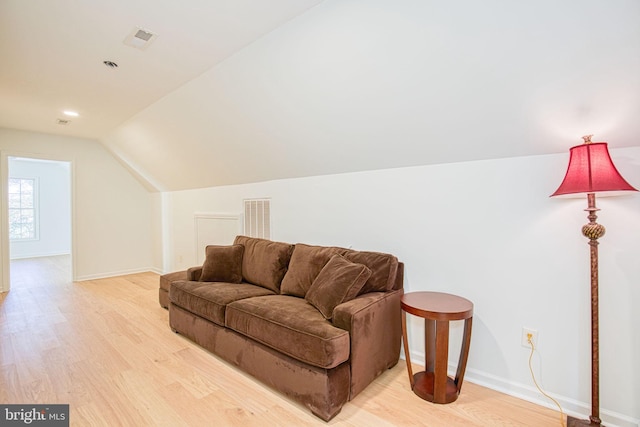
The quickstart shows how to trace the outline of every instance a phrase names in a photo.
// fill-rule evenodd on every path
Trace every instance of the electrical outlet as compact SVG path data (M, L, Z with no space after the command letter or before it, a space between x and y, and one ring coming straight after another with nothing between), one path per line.
M538 339L538 331L530 328L523 327L522 330L521 341L521 345L528 348L531 348L531 344L529 342L529 336L531 336L531 342L532 340L534 346L537 347Z

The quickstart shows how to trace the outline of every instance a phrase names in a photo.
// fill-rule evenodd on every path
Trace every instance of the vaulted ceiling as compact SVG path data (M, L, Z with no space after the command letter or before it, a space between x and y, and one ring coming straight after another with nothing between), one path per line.
M552 0L525 3L502 0L445 2L430 0L159 0L1 0L0 11L0 127L98 139L152 190L165 191L326 174L494 158L565 152L587 132L618 147L640 145L640 3L634 0ZM143 49L124 44L124 39L141 29L136 41ZM64 116L65 109L79 112L79 117ZM118 67L107 67L102 61L113 61ZM156 34L146 46L143 38Z
M0 69L0 126L100 139L111 130L148 106L211 68L260 37L317 4L322 0L106 0L92 1L63 0L1 0L0 5L0 49L2 65ZM127 46L122 42L137 27L156 33L158 37L145 49ZM80 115L77 119L64 116L63 110L76 110ZM55 122L59 119L70 119L71 123L63 128ZM103 61L113 61L119 66L114 69L104 66Z

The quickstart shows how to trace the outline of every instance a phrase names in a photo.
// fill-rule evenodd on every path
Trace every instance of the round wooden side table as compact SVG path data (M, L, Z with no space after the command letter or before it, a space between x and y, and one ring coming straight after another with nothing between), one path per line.
M435 292L411 292L404 295L401 300L402 314L402 330L405 356L411 387L415 394L424 399L431 402L444 404L453 402L457 399L461 389L466 368L471 337L473 310L473 303L465 298L445 293ZM411 364L407 337L406 312L425 319L425 371L419 372L414 375ZM449 321L464 320L464 331L455 380L447 376L449 340Z

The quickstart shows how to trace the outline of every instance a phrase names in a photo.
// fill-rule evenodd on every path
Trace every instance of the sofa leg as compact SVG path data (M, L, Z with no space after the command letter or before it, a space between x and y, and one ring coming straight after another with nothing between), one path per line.
M311 410L312 414L326 422L330 421L332 419L341 412L342 406L342 404L339 408L335 409L334 407L333 412L321 412L317 411L312 408L308 408Z

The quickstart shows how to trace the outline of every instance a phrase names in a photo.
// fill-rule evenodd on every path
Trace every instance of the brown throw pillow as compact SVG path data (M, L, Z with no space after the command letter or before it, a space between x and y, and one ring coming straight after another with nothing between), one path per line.
M206 247L206 258L202 268L200 282L217 282L238 283L242 282L242 264L244 249L243 245L221 246L210 245Z
M305 299L323 314L326 319L331 319L334 308L340 304L355 298L371 274L371 270L364 265L353 263L347 260L340 255L334 255L328 262L320 272L306 294Z
M280 290L281 294L297 296L304 298L307 292L322 269L334 254L340 254L346 250L335 247L330 247L314 246L298 243L296 243L287 271L282 281Z

